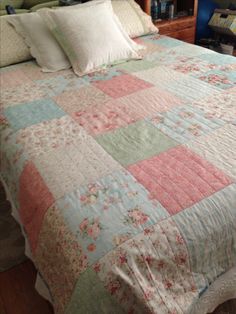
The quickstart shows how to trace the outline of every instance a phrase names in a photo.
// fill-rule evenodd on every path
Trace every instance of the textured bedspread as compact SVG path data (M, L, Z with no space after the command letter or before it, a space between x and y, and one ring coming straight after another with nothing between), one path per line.
M1 73L1 173L18 210L30 244L35 263L50 289L56 313L80 314L111 313L150 313L171 314L190 313L192 306L213 281L236 264L236 59L165 37L156 36L140 37L137 41L147 47L142 61L131 61L89 76L78 78L69 70L47 74L42 73L34 61L4 68Z

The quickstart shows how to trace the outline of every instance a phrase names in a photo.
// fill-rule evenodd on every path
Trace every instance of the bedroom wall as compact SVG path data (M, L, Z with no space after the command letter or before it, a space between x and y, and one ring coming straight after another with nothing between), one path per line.
M203 38L208 38L212 36L212 32L210 28L208 26L208 22L210 19L213 13L215 8L227 8L230 3L232 3L236 5L236 0L199 0L198 16L197 23L197 40Z

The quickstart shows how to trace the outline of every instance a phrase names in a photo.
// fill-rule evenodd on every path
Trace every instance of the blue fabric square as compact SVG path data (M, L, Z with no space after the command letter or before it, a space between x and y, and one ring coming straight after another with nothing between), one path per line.
M117 171L91 184L84 186L60 199L56 204L58 208L69 227L78 239L81 246L89 259L91 265L108 252L121 243L127 240L152 225L169 216L169 214L163 206L156 200L149 199L149 192L126 171ZM88 250L91 243L96 249L92 251Z
M200 55L199 58L202 58L200 59L208 61L212 64L216 64L221 66L223 65L230 64L234 64L235 62L235 58L232 56L220 54L210 52L212 53L208 53Z
M168 111L158 114L154 117L147 119L151 123L168 136L178 142L183 143L193 140L197 137L211 132L225 124L224 121L214 117L209 116L209 114L201 110L196 107L186 106L178 106Z
M16 131L20 129L25 128L38 123L49 120L61 117L65 115L65 112L55 104L52 100L48 99L44 99L42 100L38 100L31 102L15 106L9 107L4 110L4 114L9 122L12 129Z

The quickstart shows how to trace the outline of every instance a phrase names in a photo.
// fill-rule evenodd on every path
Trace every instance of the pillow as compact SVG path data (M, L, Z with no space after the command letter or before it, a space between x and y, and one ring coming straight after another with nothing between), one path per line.
M150 16L145 13L137 3L133 0L112 0L113 11L119 19L123 27L132 39L133 38L138 37L144 35L154 33L158 33L158 29L152 22L152 20Z
M31 9L33 6L47 2L49 1L47 0L24 0L23 5L23 7L27 9Z
M23 39L15 30L13 26L8 23L9 17L11 16L7 15L5 16L1 16L0 19L0 67L6 66L17 63L25 61L32 59L29 49L25 43Z
M70 64L65 54L41 18L37 13L26 13L28 14L13 15L9 17L8 22L13 25L18 33L24 38L26 43L30 48L31 55L35 58L37 62L41 67L43 72L53 72L58 71L64 69L70 68Z
M61 8L56 10L50 9L43 9L38 11L41 16L65 51L70 60L75 73L80 76L94 72L112 64L132 59L141 59L137 52L140 47L136 43L132 41L122 27L118 19L113 12L110 0L94 1L66 8Z
M47 8L58 7L59 5L59 1L57 0L53 1L45 2L44 3L38 4L34 6L29 10L32 12L34 12L38 10L43 8Z

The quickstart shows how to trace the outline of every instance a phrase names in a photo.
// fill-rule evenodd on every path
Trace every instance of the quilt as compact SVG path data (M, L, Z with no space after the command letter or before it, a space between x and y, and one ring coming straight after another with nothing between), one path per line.
M25 230L36 266L50 290L55 313L78 314L109 313L151 313L172 314L189 313L204 291L221 275L236 265L236 59L160 35L149 35L135 40L144 46L142 60L126 62L84 77L77 77L70 69L54 73L42 73L37 65L32 61L1 69L1 174L8 188Z

